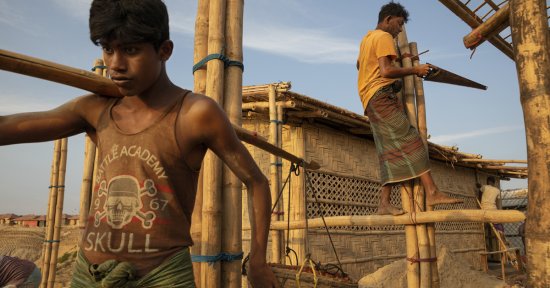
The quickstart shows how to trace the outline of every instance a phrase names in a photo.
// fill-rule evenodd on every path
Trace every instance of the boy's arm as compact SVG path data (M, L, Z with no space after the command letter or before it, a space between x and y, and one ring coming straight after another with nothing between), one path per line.
M248 278L253 287L278 287L275 277L266 262L266 252L270 221L271 199L267 178L263 174L246 148L239 140L226 115L214 101L209 99L200 101L199 121L200 129L203 133L203 143L219 157L247 187L249 203L253 203L249 214L252 230L250 261L250 266Z
M93 108L88 108L89 104L94 101L92 98L96 98L99 96L84 96L68 102L54 109L48 111L13 114L13 115L0 116L0 145L7 145L21 143L41 142L53 140L74 135L90 129L89 121L98 117L92 117Z

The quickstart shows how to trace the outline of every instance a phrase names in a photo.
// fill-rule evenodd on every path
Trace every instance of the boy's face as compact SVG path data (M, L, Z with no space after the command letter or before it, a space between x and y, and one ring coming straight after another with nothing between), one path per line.
M151 43L124 43L117 40L110 41L101 42L103 53L103 57L105 64L108 68L109 75L124 96L135 96L140 94L152 86L158 78L163 68L163 63L171 55L166 55L166 51L162 47L157 51Z
M396 38L401 31L404 24L404 18L399 16L389 16L385 19L387 26L387 32L391 34L393 38Z

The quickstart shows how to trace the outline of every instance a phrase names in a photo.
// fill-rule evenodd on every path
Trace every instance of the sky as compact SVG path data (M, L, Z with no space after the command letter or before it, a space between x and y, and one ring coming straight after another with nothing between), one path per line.
M376 27L379 8L389 1L361 0L334 1L330 0L251 0L245 2L244 29L244 65L243 86L288 81L292 82L292 91L362 114L361 104L356 89L357 73L355 66L360 42L366 32ZM463 47L462 38L472 29L438 1L400 0L410 13L410 19L406 26L409 42L417 42L419 51L430 50L421 57L421 62L428 62L488 86L487 91L431 82L424 82L428 130L431 142L451 146L457 145L461 152L480 154L486 159L527 159L523 119L515 63L489 43L482 44L470 60L471 51ZM82 69L90 69L95 58L101 58L101 50L90 42L87 25L90 0L0 0L0 48ZM46 214L49 180L54 142L40 143L11 145L0 147L0 213ZM75 88L0 70L0 115L51 109L87 92ZM197 0L165 0L170 16L171 37L175 45L174 52L167 65L168 74L173 82L182 87L192 89L193 39ZM84 136L78 135L70 138L64 212L78 215L84 151ZM510 180L501 183L503 189L527 187L527 180Z

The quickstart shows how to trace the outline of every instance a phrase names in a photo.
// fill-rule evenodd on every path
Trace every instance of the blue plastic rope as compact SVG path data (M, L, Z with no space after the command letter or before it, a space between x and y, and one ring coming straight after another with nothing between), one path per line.
M208 61L216 59L220 60L224 62L224 67L232 66L236 66L240 68L244 73L244 66L242 62L229 59L225 55L221 54L210 54L200 61L194 65L193 66L193 74L198 70L202 68Z
M243 259L243 252L241 252L237 254L232 254L223 252L216 255L191 255L192 262L207 262L211 264L213 264L220 261L229 262Z
M108 67L104 65L98 65L93 67L92 66L91 71L95 71L97 69L105 69Z

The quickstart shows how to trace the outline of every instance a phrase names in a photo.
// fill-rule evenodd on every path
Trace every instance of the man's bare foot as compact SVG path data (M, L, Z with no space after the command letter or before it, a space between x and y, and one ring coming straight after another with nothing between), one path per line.
M389 204L385 205L381 204L379 206L376 214L379 215L391 215L395 216L404 214L404 211Z
M427 193L426 196L426 203L428 206L432 206L440 204L450 204L463 203L463 200L455 198L450 197L436 190L435 193Z

